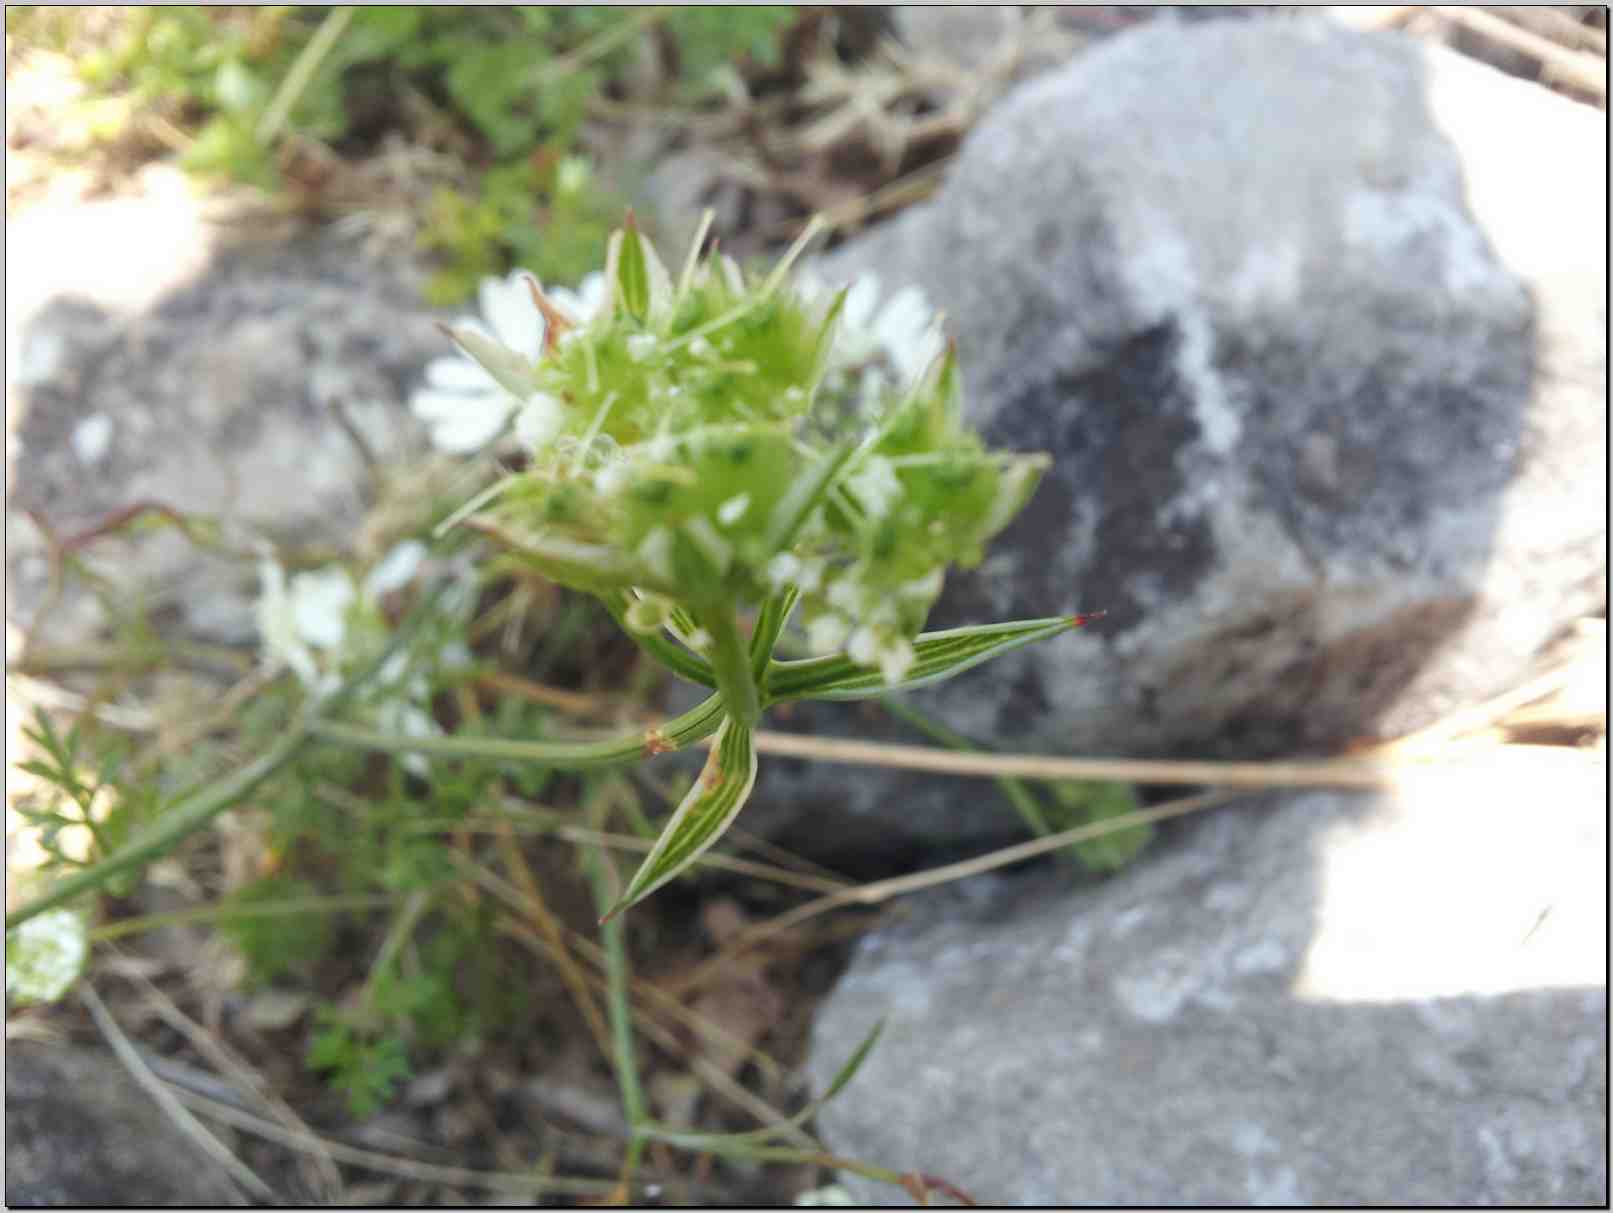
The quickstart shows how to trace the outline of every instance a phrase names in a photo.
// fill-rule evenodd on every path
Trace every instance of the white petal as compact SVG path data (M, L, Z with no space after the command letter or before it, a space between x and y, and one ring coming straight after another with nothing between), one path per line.
M418 390L410 398L410 407L417 417L428 423L455 418L467 413L479 414L496 412L506 415L512 404L508 395L500 389L477 393L429 389Z
M299 574L291 580L290 595L298 634L310 645L323 648L336 648L345 636L347 607L354 598L354 588L346 572L338 567Z
M912 645L903 639L898 639L888 643L879 653L879 664L883 678L887 685L898 684L914 663L915 655Z
M847 646L847 655L858 665L874 665L879 655L878 642L872 629L864 626L858 628L851 634Z
M827 655L837 651L844 641L849 630L849 622L837 614L823 614L814 619L808 628L808 643L812 652L818 655Z
M504 279L485 279L478 290L483 314L500 342L526 357L535 358L541 354L544 322L519 272Z
M546 393L539 392L532 395L516 414L515 429L517 436L522 443L533 449L549 445L561 431L565 422L564 406L560 400Z
M418 540L407 540L395 545L372 570L365 579L364 588L365 596L372 601L407 584L412 580L426 553L426 546Z
M846 329L863 330L868 326L879 300L880 286L877 277L872 274L864 274L850 287L842 311L843 324Z
M468 390L483 390L496 385L489 374L480 365L461 354L436 359L427 365L425 375L427 383L437 388Z

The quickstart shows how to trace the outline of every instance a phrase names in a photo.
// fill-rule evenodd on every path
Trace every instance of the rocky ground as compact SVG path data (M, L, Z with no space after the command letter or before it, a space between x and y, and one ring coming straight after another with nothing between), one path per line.
M1142 858L1109 879L1012 850L1026 830L988 781L842 763L837 738L915 744L913 728L882 710L820 704L771 723L826 760L774 760L744 820L746 868L667 890L632 927L633 1012L655 1115L707 1131L746 1129L801 1109L880 1019L884 1034L859 1078L812 1122L823 1149L999 1203L1593 1203L1606 1202L1606 144L1604 28L1566 5L1490 26L1422 9L1141 22L1132 10L902 10L772 121L720 113L675 130L602 119L595 137L672 242L710 205L725 248L775 253L811 210L831 215L836 243L814 273L921 288L958 340L973 418L994 445L1053 452L1056 472L982 567L951 582L933 625L1106 609L1098 625L915 698L923 711L994 751L1116 758L1162 824ZM260 582L231 550L267 534L311 563L342 549L380 556L401 501L453 467L433 458L408 403L439 343L408 237L354 166L345 222L308 223L247 196L205 195L160 161L59 170L45 119L71 80L14 59L8 43L7 755L26 709L97 709L168 750L249 671ZM82 993L53 1008L7 1009L7 1203L569 1203L612 1198L627 1131L600 1016L602 979L578 810L565 845L454 835L458 898L490 921L498 985L524 999L518 1023L436 1050L375 1114L357 1118L301 1064L321 1005L353 1005L394 916L350 917L339 959L300 979L254 986L221 933L177 920L98 947ZM636 1203L781 1203L833 1183L837 1197L884 1204L913 1194L813 1161L760 1163L656 1146L643 1161ZM567 600L530 601L520 689L608 720L642 709L627 648L586 623L563 645ZM287 860L243 811L109 905L102 924L199 905ZM143 586L163 634L188 646L185 666L139 684L84 675L118 620L106 597L56 583L64 552L114 587ZM150 502L218 522L218 543L108 521ZM8 816L8 880L28 841ZM410 482L388 485L375 468L408 463ZM578 969L551 963L555 929ZM1227 790L1179 807L1184 789Z

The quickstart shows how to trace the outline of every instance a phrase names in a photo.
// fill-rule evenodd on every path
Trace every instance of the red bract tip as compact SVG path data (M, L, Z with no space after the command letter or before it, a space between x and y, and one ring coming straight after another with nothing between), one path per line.
M1105 617L1107 613L1104 609L1096 612L1072 615L1068 618L1069 626L1073 628L1080 627Z

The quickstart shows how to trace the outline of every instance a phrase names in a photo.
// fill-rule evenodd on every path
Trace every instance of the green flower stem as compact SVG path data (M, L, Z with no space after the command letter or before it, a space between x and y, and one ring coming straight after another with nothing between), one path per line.
M748 647L738 628L736 615L732 607L727 605L698 613L697 622L713 637L710 659L722 701L737 724L752 729L759 720L761 712L759 693Z
M187 909L118 920L90 928L88 935L90 942L106 942L168 926L244 921L260 918L362 911L389 907L398 903L399 897L391 894L353 894L242 904L210 904ZM457 819L445 819L445 829L458 823Z
M412 737L383 733L329 721L316 722L310 729L314 736L331 743L390 753L416 753L447 758L473 758L526 762L568 770L581 770L627 764L657 753L681 749L717 731L725 714L722 697L714 695L693 709L656 728L599 742L526 741L498 738L466 737Z
M630 1135L628 1149L623 1163L621 1183L624 1188L630 1186L646 1142L640 1128L648 1119L648 1105L641 1082L635 1053L630 992L631 976L625 942L625 926L621 917L603 919L602 929L607 986L607 1007L614 1055L612 1059ZM599 913L606 915L615 897L612 861L603 847L596 847L587 854L585 862Z

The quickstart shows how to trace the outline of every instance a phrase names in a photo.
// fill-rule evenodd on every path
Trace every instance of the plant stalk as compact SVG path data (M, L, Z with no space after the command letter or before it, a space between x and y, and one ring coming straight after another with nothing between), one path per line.
M748 647L739 630L736 616L731 606L725 606L702 612L697 616L700 625L713 636L710 661L724 706L736 723L747 728L754 728L761 714L759 693Z
M417 737L389 734L330 721L316 721L309 729L320 741L389 753L418 753L430 756L527 762L567 770L585 770L627 764L658 753L684 748L717 731L724 716L724 701L715 694L689 711L660 726L621 737L595 742L534 741L478 737Z

